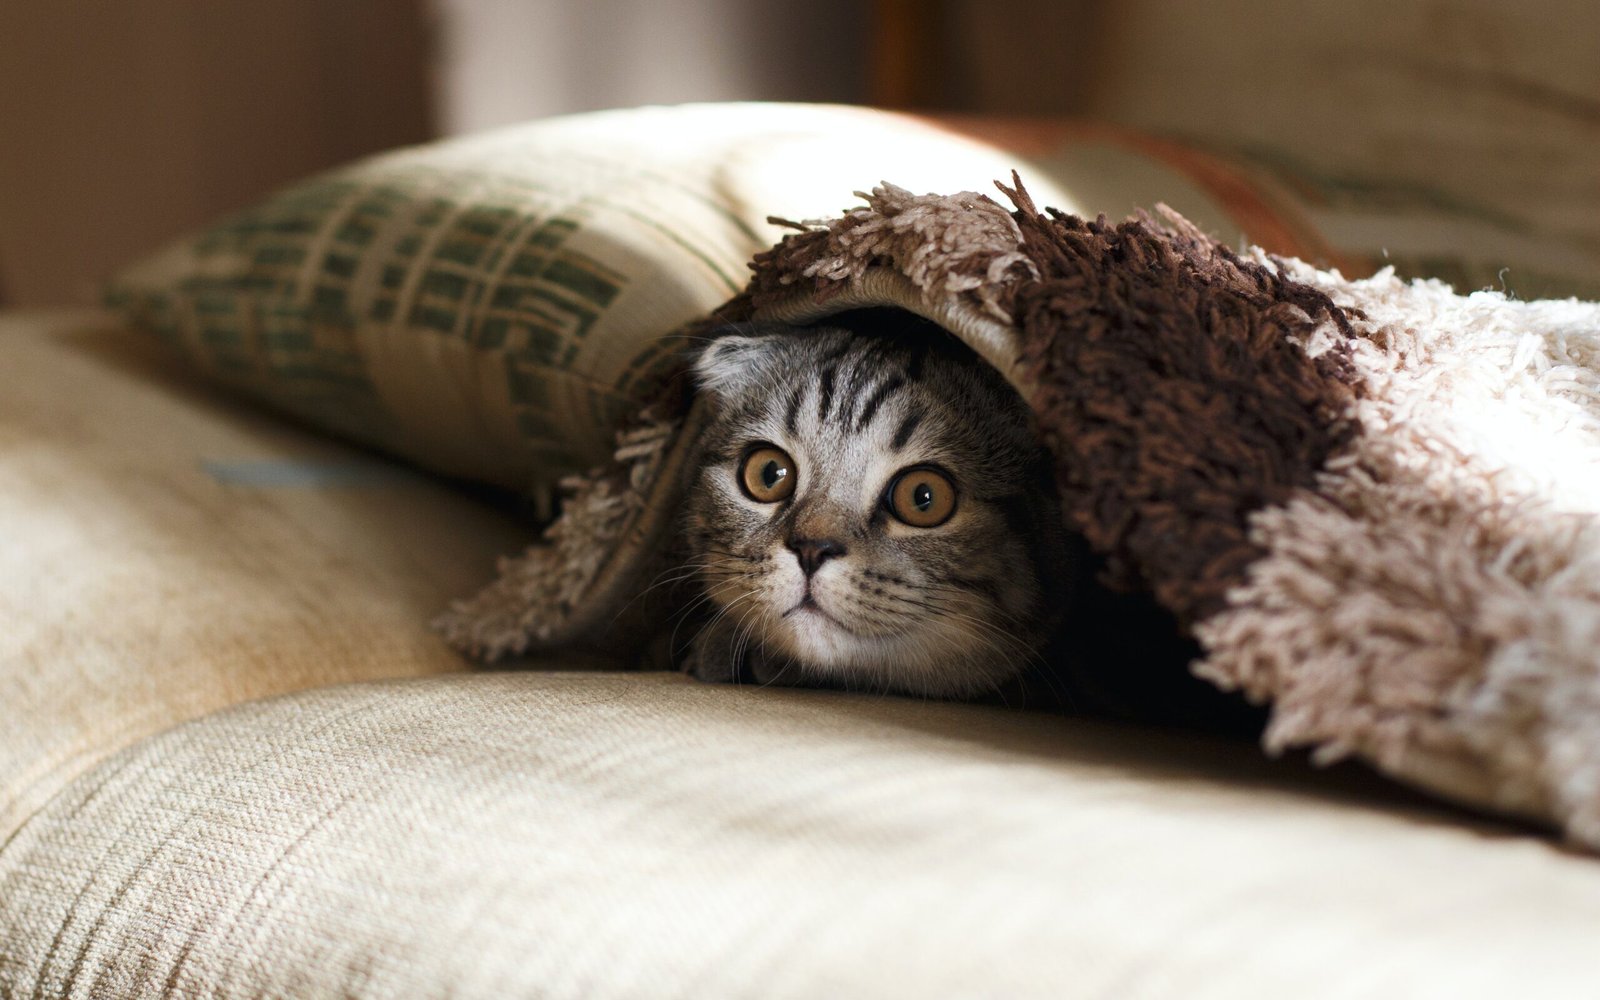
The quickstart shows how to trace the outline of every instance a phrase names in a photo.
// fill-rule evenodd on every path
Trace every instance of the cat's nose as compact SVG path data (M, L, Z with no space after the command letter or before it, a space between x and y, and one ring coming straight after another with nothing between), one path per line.
M842 542L831 540L816 540L792 536L787 543L787 547L796 554L800 567L806 576L810 577L829 559L846 554L846 549Z

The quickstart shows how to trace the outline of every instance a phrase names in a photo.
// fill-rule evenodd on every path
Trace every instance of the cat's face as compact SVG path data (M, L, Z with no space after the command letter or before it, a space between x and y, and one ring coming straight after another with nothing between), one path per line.
M1031 431L1024 405L997 373L935 330L912 341L869 337L842 331L771 327L714 340L698 359L695 376L716 407L705 460L689 502L688 535L694 561L711 601L734 634L733 650L779 659L812 680L941 695L971 694L997 686L1026 664L1060 610L1051 561L1063 561L1058 514L1046 460Z

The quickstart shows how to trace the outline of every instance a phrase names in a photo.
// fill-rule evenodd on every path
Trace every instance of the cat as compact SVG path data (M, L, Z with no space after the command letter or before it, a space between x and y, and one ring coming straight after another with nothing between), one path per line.
M825 686L963 699L998 690L1037 657L1068 604L1075 558L1062 524L1049 456L1038 441L1025 402L995 369L942 329L925 323L879 332L750 324L711 339L692 364L692 378L712 409L703 454L686 503L685 540L710 618L692 642L684 669L704 681Z

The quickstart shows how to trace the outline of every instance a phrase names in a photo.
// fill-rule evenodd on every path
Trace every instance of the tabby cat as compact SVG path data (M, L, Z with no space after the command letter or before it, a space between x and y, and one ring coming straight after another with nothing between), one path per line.
M1025 403L997 372L942 329L926 324L896 334L752 324L713 339L698 356L693 375L714 409L703 462L687 503L686 538L710 616L691 646L687 669L700 680L821 685L963 698L998 689L1036 656L1064 609L1069 554L1046 455L1035 437Z

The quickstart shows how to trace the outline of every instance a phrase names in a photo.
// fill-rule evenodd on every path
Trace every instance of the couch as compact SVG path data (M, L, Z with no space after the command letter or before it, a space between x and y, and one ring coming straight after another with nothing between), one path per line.
M1011 709L832 693L698 685L675 674L616 672L573 655L548 657L513 671L474 672L427 628L429 617L532 535L516 506L333 442L197 380L164 351L103 313L55 310L0 319L0 997L1036 996L1113 997L1575 996L1592 992L1600 927L1600 866L1536 830L1475 818L1406 792L1356 767L1317 770L1298 757L1270 760L1251 744Z

